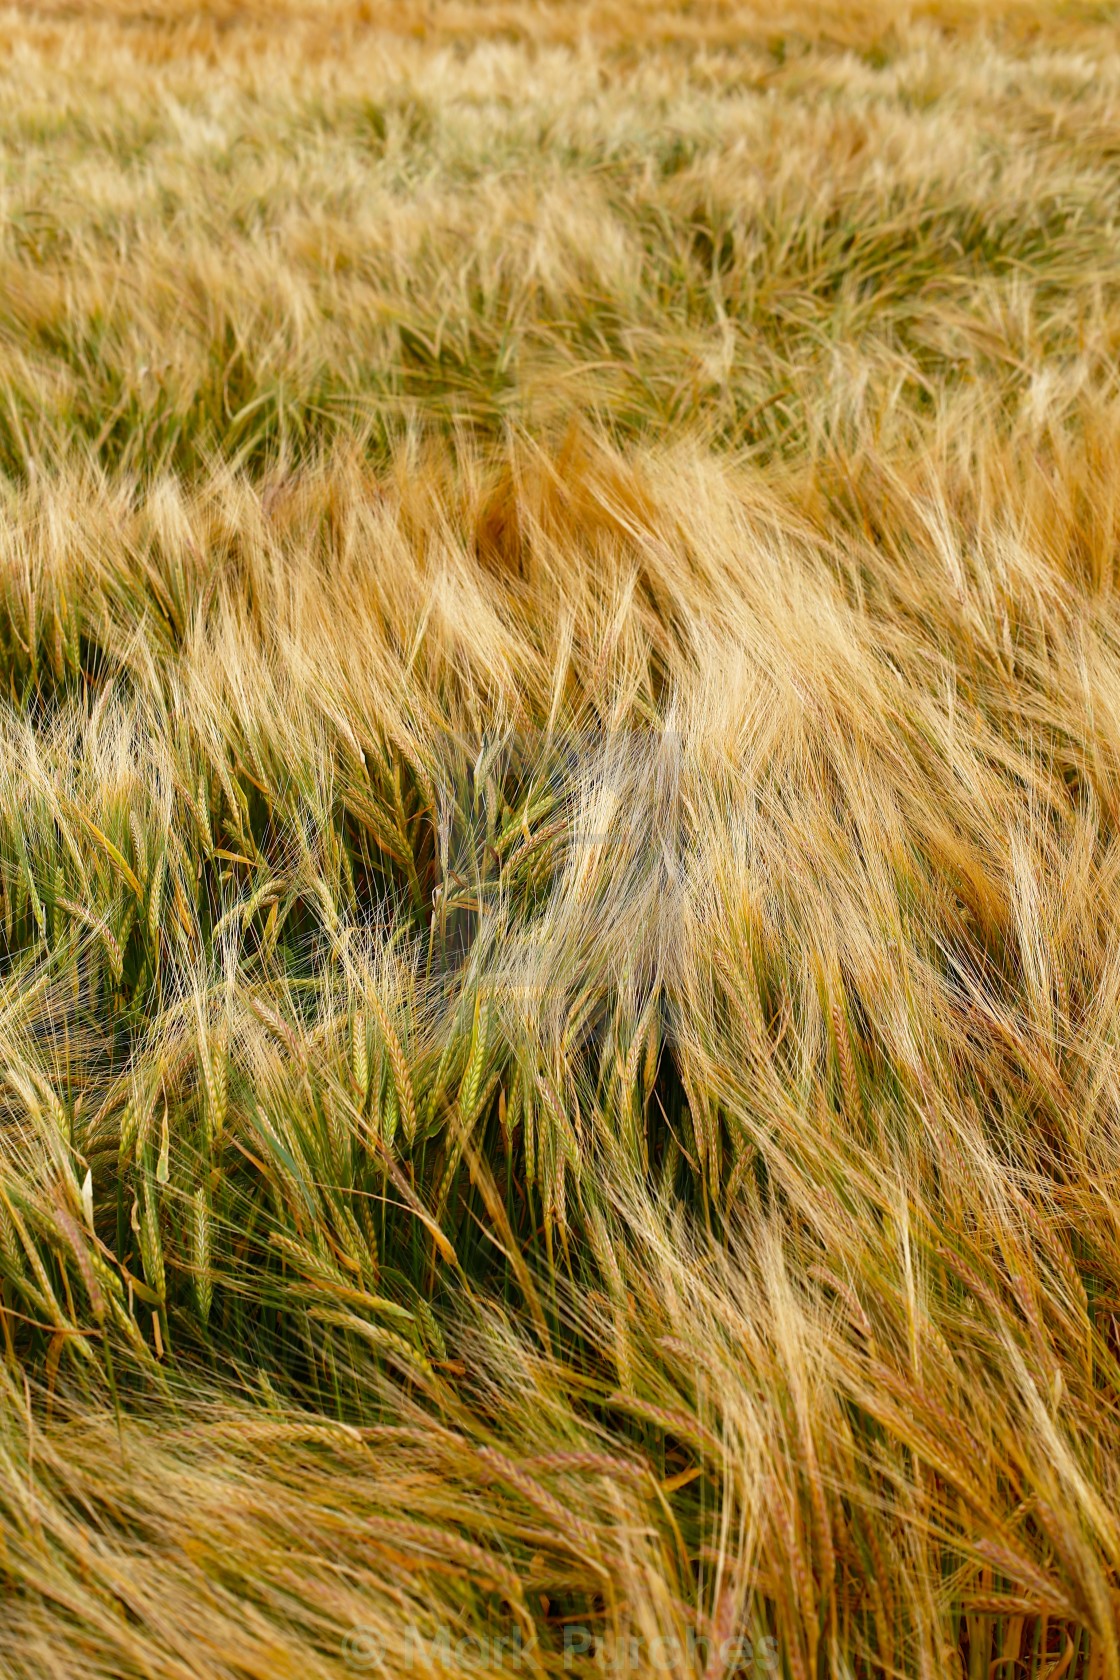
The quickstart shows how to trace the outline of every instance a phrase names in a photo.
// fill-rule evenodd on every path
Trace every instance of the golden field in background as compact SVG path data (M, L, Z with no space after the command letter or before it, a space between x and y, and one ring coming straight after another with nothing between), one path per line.
M24 1678L530 1674L1120 1680L1120 960L1120 38L1111 4L292 4L10 6L0 19L0 1674Z

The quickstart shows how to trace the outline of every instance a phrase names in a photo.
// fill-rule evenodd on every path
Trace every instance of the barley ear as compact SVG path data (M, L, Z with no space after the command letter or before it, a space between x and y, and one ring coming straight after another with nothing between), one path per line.
M192 1257L196 1298L203 1325L208 1324L212 1301L210 1217L205 1188L200 1187L194 1192L192 1210Z

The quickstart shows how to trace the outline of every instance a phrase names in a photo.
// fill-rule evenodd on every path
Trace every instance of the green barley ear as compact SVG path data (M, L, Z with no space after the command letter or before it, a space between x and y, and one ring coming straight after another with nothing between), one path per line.
M523 1120L523 1144L525 1156L527 1180L531 1184L538 1182L538 1163L539 1159L537 1118L532 1091L519 1079L518 1087L521 1098L520 1104Z
M380 1272L379 1248L370 1201L367 1196L356 1197L360 1226L368 1249L372 1274L375 1280Z
M119 1166L122 1171L131 1160L139 1133L141 1120L141 1106L134 1092L129 1097L121 1114L118 1153Z
M679 1147L670 1133L666 1138L664 1152L659 1171L659 1195L666 1200L670 1199L679 1168L683 1158Z
M501 1120L507 1143L511 1143L522 1117L523 1099L522 1075L519 1068L514 1068L509 1094L500 1113Z
M123 953L120 944L107 924L103 924L99 930L105 945L110 970L114 983L119 985L123 974Z
M40 933L44 938L46 934L46 914L37 890L32 873L30 864L24 851L23 856L22 868L26 883L27 892L33 916Z
M76 599L73 607L68 599L63 600L63 619L64 651L66 664L72 676L77 676L80 669L80 636L79 615Z
M424 1344L437 1360L443 1361L447 1360L447 1348L445 1338L428 1302L422 1294L417 1294L414 1308L421 1330Z
M57 680L61 681L64 669L64 640L61 620L57 604L52 608L51 639L51 662L52 670Z
M26 1264L22 1250L17 1240L15 1228L7 1211L4 1199L0 1195L0 1254L9 1272L18 1278L26 1275Z
M194 1193L192 1200L192 1220L191 1229L195 1292L199 1311L204 1325L208 1324L212 1301L210 1217L205 1188L200 1186Z
M630 1114L640 1072L644 1075L643 1059L647 1048L641 1022L637 1025L627 1054L618 1072L618 1098L621 1111L626 1117Z
M128 823L137 875L142 882L147 872L147 844L142 825L135 809L130 809L128 815Z
M848 1118L853 1122L862 1116L862 1105L850 1030L840 988L838 986L830 1001L829 1012L842 1095Z
M452 1028L447 1034L433 1081L427 1095L425 1113L425 1124L430 1129L434 1124L440 1101L444 1094L446 1084L462 1048L462 1035Z
M204 779L199 777L196 794L191 807L207 854L213 850L213 841L210 823L208 793Z
M369 1091L369 1064L366 1019L363 1011L357 1010L352 1014L350 1024L350 1056L352 1080L363 1107Z
M211 1071L212 1075L214 1108L213 1121L215 1141L220 1140L228 1109L229 1051L226 1031L222 1029L218 1034L212 1049Z
M204 1086L204 1122L208 1148L213 1149L220 1140L227 1110L228 1090L228 1065L224 1034L204 1035L199 1056Z
M142 1262L146 1281L162 1302L165 1298L166 1288L164 1259L158 1218L158 1198L146 1173L141 1184L142 1203L138 1231L140 1242Z
M358 1274L368 1280L372 1270L364 1235L351 1209L343 1200L332 1208L336 1223L335 1227L339 1243Z
M661 1026L661 1015L656 1003L656 995L651 1001L647 1031L645 1037L645 1051L642 1069L642 1087L644 1100L648 1102L656 1077L662 1049Z
M380 998L374 991L371 999L388 1056L391 1072L390 1082L396 1110L400 1120L406 1141L411 1145L415 1141L417 1126L414 1096L406 1058L400 1039Z
M391 1147L397 1131L399 1118L399 1105L395 1083L390 1070L386 1083L387 1088L385 1101L381 1117L381 1136L387 1147Z
M149 940L153 947L157 945L158 939L166 854L161 851L157 857L153 868L149 896L147 919L147 928Z
M476 999L470 1047L467 1064L459 1092L459 1107L464 1122L469 1125L476 1117L485 1072L490 1010L481 993Z
M325 1122L327 1146L332 1173L342 1178L347 1174L349 1162L349 1134L339 1115L330 1090L324 1088L321 1099Z
M64 895L65 879L61 863L56 863L52 880L50 898L47 908L49 924L49 939L52 946L57 942L63 925L62 911L59 902Z
M40 1074L35 1081L36 1087L43 1109L50 1117L60 1137L69 1141L71 1136L71 1119L50 1079Z
M165 1099L161 1124L161 1141L156 1174L157 1179L160 1184L168 1184L169 1176L169 1120L167 1104Z
M341 863L342 873L345 884L345 901L348 911L352 914L356 911L360 901L349 844L344 844L341 849Z

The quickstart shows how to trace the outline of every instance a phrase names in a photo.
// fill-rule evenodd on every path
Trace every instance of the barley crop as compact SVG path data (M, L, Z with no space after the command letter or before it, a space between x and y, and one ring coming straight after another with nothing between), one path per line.
M321 1680L350 1673L819 1680L1120 1680L1120 13L1111 0L399 0L30 0L0 10L0 1666L12 1680Z

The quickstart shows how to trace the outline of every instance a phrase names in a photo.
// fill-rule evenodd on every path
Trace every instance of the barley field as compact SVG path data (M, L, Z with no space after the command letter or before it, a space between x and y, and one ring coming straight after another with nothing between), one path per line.
M1120 7L1050 0L95 0L0 7L0 1675L16 1680L308 1680L377 1675L833 1680L1120 1680Z

